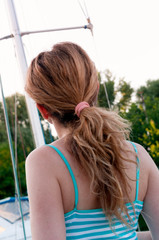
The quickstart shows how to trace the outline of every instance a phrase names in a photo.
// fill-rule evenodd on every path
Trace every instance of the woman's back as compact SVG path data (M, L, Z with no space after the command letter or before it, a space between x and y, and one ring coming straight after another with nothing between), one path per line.
M52 175L46 187L51 190L52 182L56 177L60 187L63 206L63 211L65 215L65 225L67 230L66 233L67 239L98 239L108 236L108 239L118 239L123 238L132 239L136 239L136 234L137 220L143 206L143 202L147 188L148 174L145 174L148 169L146 160L141 160L139 166L138 166L133 163L126 163L126 172L131 189L129 189L129 196L134 205L135 209L133 209L132 204L128 203L125 195L125 202L128 208L128 211L133 220L132 222L127 221L131 226L130 230L127 226L122 225L115 217L112 223L113 232L109 225L109 220L106 215L106 220L98 198L90 190L90 182L89 178L76 161L68 150L67 141L62 139L53 143L53 148L45 145L40 151L40 157L45 152L45 163L52 173L56 171L56 176ZM137 186L136 179L136 170L140 166L139 190L135 187ZM125 141L125 147L134 151L134 148L131 143ZM75 179L73 181L67 165L66 167L67 161L72 170ZM143 154L140 146L136 145L139 150L140 160ZM58 150L62 153L63 157L59 156ZM76 189L75 183L77 183L78 189ZM65 164L63 159L61 158L66 158ZM48 171L47 176L48 178Z
M137 146L139 154L140 166L140 180L139 177L139 166L133 146L125 140L129 138L130 126L128 122L120 117L117 113L100 108L96 106L99 87L97 71L93 63L85 51L79 46L75 44L66 42L54 45L53 50L40 53L32 62L29 68L27 77L26 90L35 101L44 118L54 125L60 139L52 144L61 151L67 160L65 164L55 149L48 146L44 146L32 152L29 156L27 162L27 181L30 204L33 240L48 239L65 239L68 233L70 226L65 226L66 218L71 217L68 224L74 224L77 212L87 211L88 217L93 209L103 209L103 218L108 217L108 225L113 223L113 216L121 223L126 224L124 231L130 229L126 218L130 219L132 214L137 212L135 204L138 200L141 211L143 199L144 203L143 209L146 213L145 217L154 237L158 236L158 231L156 227L156 220L159 220L159 211L157 202L159 197L157 185L159 180L158 170L155 165L146 152L142 147ZM135 211L126 208L130 202L134 202ZM68 170L70 164L72 170L71 177ZM70 211L73 216L67 216ZM70 163L66 168L67 162ZM137 221L134 223L136 228ZM151 219L155 219L154 223ZM152 206L151 197L153 202Z
M61 186L65 186L64 181L69 183L66 188L62 187L62 193L64 202L64 206L68 204L68 209L70 208L69 206L72 199L75 199L74 206L70 210L65 210L66 239L100 239L104 238L115 239L127 238L128 239L137 239L136 231L138 223L138 218L141 211L143 207L143 201L139 200L139 171L140 167L138 164L134 169L134 164L131 166L126 166L129 177L131 179L133 179L133 185L131 180L131 191L129 191L130 195L130 199L135 195L132 200L133 204L131 203L125 203L130 217L130 221L124 212L125 219L130 228L126 225L125 225L114 216L113 215L111 221L111 226L108 218L103 211L100 205L99 199L95 195L90 192L90 181L88 177L82 170L80 166L70 166L70 165L75 165L75 159L69 161L66 159L67 151L65 147L55 143L55 145L58 145L58 148L52 145L48 145L51 147L58 153L66 165L69 173L72 179L73 189L69 177L61 180ZM130 143L125 142L125 147L131 148ZM133 142L132 144L134 148L134 151L137 151L136 147ZM143 197L143 190L140 194L140 198L144 198ZM71 159L72 157L68 154L67 158ZM137 157L137 163L139 163L139 159ZM65 152L65 157L62 153ZM72 173L76 171L76 174ZM72 190L70 195L70 189ZM75 180L78 179L78 182ZM74 171L71 170L74 169Z
M78 205L78 209L92 209L101 208L100 202L96 195L91 192L90 185L91 182L87 174L75 160L73 156L67 149L68 148L64 140L61 140L53 143L54 146L58 148L63 154L67 160L70 165L76 180L78 186L79 198ZM62 194L64 202L64 212L66 213L73 210L75 202L74 196L75 196L73 183L70 174L62 160L63 159L58 159L59 163L59 180L62 191ZM136 192L136 171L137 165L133 163L129 162L125 162L125 170L128 177L127 180L132 189L128 189L129 193L130 200L133 202L135 200ZM139 185L140 183L139 189L140 189L138 198L141 202L144 199L147 187L148 178L148 174L145 174L146 168L144 161L144 159L140 159L140 178ZM135 150L131 143L125 141L125 148L129 149L135 153ZM137 158L130 153L127 155L127 159L135 160L137 164ZM125 203L128 202L125 194ZM58 155L57 158L61 158ZM125 187L123 185L123 190ZM120 182L120 175L119 180ZM47 150L50 151L52 150ZM141 154L143 153L138 153Z

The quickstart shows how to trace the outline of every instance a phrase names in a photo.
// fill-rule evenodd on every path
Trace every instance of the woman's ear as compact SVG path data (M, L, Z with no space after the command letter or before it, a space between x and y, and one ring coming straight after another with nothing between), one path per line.
M100 85L100 82L98 80L97 84L97 88L99 92Z
M37 103L36 104L36 105L38 109L42 115L44 119L48 120L49 116L50 116L49 112L45 109L46 108L41 105Z

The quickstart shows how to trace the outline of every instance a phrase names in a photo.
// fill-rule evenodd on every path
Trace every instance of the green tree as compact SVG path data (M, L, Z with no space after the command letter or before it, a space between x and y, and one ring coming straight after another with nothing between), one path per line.
M149 81L151 80L147 81L146 86L142 86L138 89L136 94L137 98L135 103L132 103L130 107L127 112L124 112L123 116L129 120L132 124L132 132L131 139L134 141L139 143L145 147L152 157L157 165L159 166L159 162L157 153L158 151L158 135L157 135L159 127L159 94L159 80Z
M146 86L141 86L137 91L137 96L138 102L142 107L145 114L145 117L147 121L154 120L154 121L156 124L159 120L159 84L159 80L149 81L151 80L147 81Z
M12 166L11 159L10 155L9 146L7 142L5 142L0 144L0 184L0 199L7 197L7 196L14 196L15 192L15 185L13 179L14 179ZM8 194L9 192L9 195Z
M130 121L132 130L131 135L131 140L135 142L140 143L143 145L143 142L141 142L142 137L145 132L145 128L147 127L145 120L145 116L143 111L137 103L132 103L128 111L122 112L121 115L124 118L128 119Z
M123 77L121 80L120 78L119 84L117 88L117 92L119 92L121 96L118 103L117 104L118 107L120 111L126 111L126 110L130 104L131 99L132 95L132 94L134 91L132 87L131 88L130 83L127 83L124 79Z
M159 98L159 79L157 80L149 80L146 82L146 86L141 86L137 91L137 95L139 99L141 96L141 94L144 98L149 96L152 99L150 100L157 98Z
M112 106L114 105L115 95L115 78L109 70L106 70L103 74L104 76L102 81L101 77L102 73L98 73L98 77L100 84L100 88L98 98L98 102L101 107L109 108L109 104ZM108 95L108 100L107 98ZM109 103L108 102L109 100Z
M130 84L125 81L124 78L120 79L119 84L115 87L116 78L113 75L109 70L107 70L102 73L98 73L98 77L100 84L100 88L99 92L98 99L99 106L103 107L108 108L109 106L106 95L105 89L106 88L110 105L111 109L117 108L120 111L124 111L129 107L133 91L134 91ZM105 76L103 80L101 76Z
M146 128L146 133L143 134L143 143L144 141L145 145L147 145L151 155L155 161L158 166L159 166L159 129L157 129L155 124L153 120L150 120L149 127L150 128Z

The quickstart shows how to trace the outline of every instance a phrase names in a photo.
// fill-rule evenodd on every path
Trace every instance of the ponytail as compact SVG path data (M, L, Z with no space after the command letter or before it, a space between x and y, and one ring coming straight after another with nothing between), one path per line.
M122 186L126 186L124 190L125 190L129 201L129 198L127 192L128 186L125 175L124 168L123 160L127 161L129 160L125 159L121 153L124 151L124 141L129 138L130 126L127 121L121 118L117 113L103 109L94 106L92 107L83 109L80 114L80 118L77 127L73 129L71 137L71 149L75 157L80 164L85 170L90 178L91 182L91 189L94 194L96 194L100 201L101 206L111 220L112 214L117 216L122 221L127 224L124 219L121 215L121 211L123 211L128 215L124 200L124 194Z

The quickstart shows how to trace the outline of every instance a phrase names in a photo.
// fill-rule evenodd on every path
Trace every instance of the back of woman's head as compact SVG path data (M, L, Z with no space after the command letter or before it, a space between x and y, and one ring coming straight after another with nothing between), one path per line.
M122 154L125 150L124 145L124 141L129 134L129 126L126 121L119 117L116 113L99 108L95 106L97 100L98 90L98 81L97 72L94 64L83 49L77 45L69 42L65 42L54 45L53 50L40 53L32 62L29 68L27 77L26 90L30 96L34 99L36 103L40 104L46 108L52 116L59 120L66 127L70 127L70 133L69 138L70 144L70 148L75 158L84 169L90 178L92 192L99 198L102 207L110 218L114 214L123 221L124 220L121 214L121 210L127 212L124 200L125 193L127 194L128 181L126 176L123 162L126 161ZM90 106L82 110L79 117L75 114L75 106L83 101L88 102Z
M49 112L53 116L57 116L63 124L68 123L75 118L76 118L74 113L75 107L79 102L84 101L88 102L92 107L95 102L97 97L98 87L97 88L98 83L97 72L93 62L91 60L85 51L79 46L75 44L69 42L65 42L54 45L52 50L50 51L40 53L32 62L29 68L27 77L26 90L30 96L34 99L36 103L43 105Z

